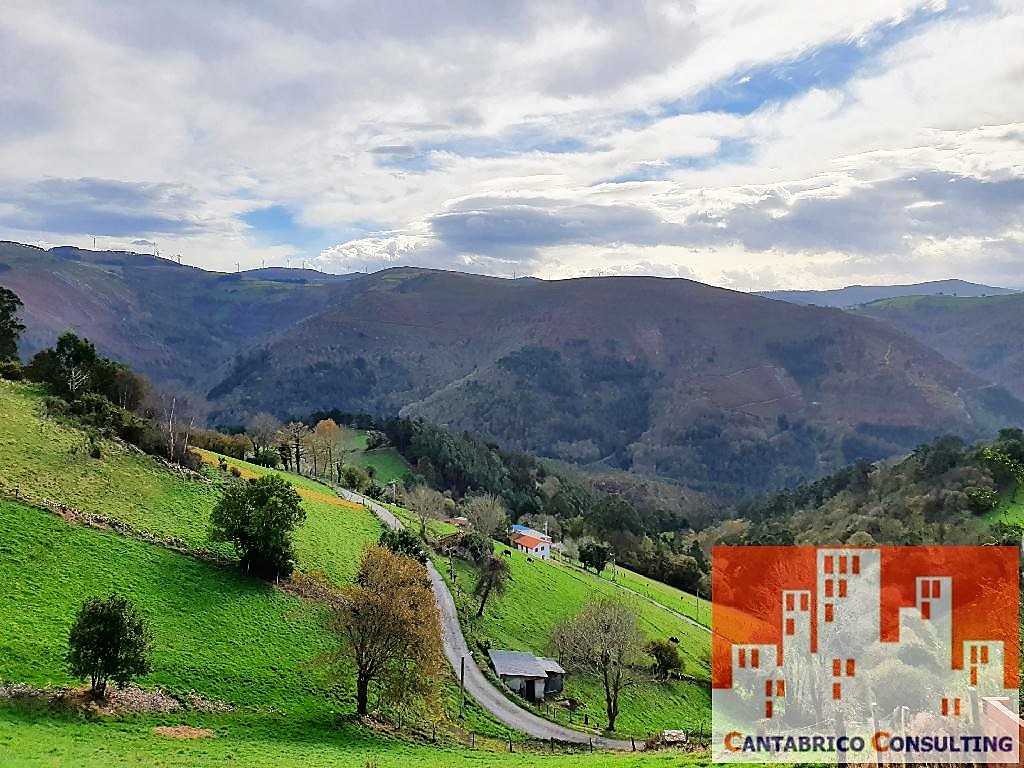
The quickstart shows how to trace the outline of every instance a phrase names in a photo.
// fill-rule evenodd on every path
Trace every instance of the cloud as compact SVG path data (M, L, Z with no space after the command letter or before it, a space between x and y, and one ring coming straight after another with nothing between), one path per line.
M1024 11L1008 1L959 6L936 0L864 0L855 4L760 0L743 3L433 2L412 3L400 13L382 3L183 2L116 7L92 0L69 5L46 1L12 5L0 19L0 237L65 241L128 248L132 240L157 240L190 262L223 269L312 258L339 272L401 263L507 274L529 271L544 276L622 272L688 275L725 285L770 288L789 281L825 287L852 280L981 274L985 257L1011 268L1021 257L1018 179L1023 178Z
M183 185L156 183L131 183L104 179L83 178L79 179L47 179L22 185L10 184L0 187L0 196L5 202L4 210L0 210L0 224L18 230L42 231L58 234L91 234L120 237L142 234L188 234L202 231L204 226L193 190Z

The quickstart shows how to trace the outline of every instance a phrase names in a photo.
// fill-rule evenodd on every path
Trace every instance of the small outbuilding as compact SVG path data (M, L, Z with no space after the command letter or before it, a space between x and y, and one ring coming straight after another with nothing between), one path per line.
M565 671L555 660L524 652L489 650L489 655L492 667L507 688L529 700L536 701L544 700L545 695L561 692L563 688Z

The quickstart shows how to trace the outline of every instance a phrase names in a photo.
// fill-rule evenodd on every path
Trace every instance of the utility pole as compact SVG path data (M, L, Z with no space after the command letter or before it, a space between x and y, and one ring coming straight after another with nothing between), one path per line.
M460 709L459 716L461 720L464 716L465 696L465 656L462 656L460 663Z

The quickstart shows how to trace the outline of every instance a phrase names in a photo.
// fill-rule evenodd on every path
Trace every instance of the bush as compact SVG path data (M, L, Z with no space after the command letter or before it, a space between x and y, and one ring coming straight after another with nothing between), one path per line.
M666 679L672 674L681 672L684 668L684 664L679 652L677 644L669 640L652 640L645 648L646 653L654 659L653 672L659 679Z
M268 447L260 449L253 458L253 463L268 468L277 468L280 463L280 455L276 449Z
M115 593L105 599L94 597L87 599L80 609L69 635L69 650L65 658L74 677L90 680L92 696L104 698L108 680L113 680L121 686L128 684L133 677L147 674L151 668L149 659L151 639L147 629L135 606L126 598Z
M341 478L343 486L354 491L361 492L368 487L370 481L367 473L360 468L352 465L347 465L342 469Z
M427 554L418 537L408 529L403 528L398 530L384 529L378 543L393 552L407 556L425 565L427 560Z
M280 476L272 474L237 483L230 483L211 513L212 538L217 541L228 541L233 543L240 557L242 567L264 577L288 577L294 569L294 558L291 535L295 527L305 520L306 514L301 504L301 499L292 485Z
M6 379L12 381L21 381L24 377L24 372L21 363L16 360L5 360L0 362L0 378Z
M459 556L472 562L478 564L482 563L489 557L493 555L493 546L490 539L486 536L476 531L471 531L462 535L457 546L457 551Z
M994 509L999 504L999 495L994 489L982 487L969 487L965 492L968 499L968 505L971 512L976 515L982 515L987 513Z

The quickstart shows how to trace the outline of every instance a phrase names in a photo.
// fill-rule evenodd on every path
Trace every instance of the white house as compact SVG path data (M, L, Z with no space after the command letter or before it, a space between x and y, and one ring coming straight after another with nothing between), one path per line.
M538 559L549 559L551 544L550 540L545 540L529 534L520 533L512 535L512 542L518 550Z

